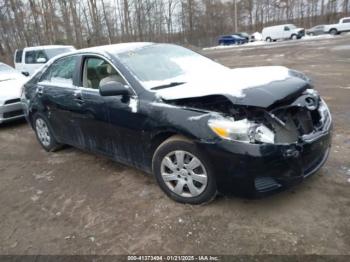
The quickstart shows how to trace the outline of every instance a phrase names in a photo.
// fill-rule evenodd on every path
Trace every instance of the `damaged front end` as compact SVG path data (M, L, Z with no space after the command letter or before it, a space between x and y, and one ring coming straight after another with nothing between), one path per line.
M222 191L232 190L232 179L245 177L250 179L250 186L257 192L263 193L275 190L298 182L317 171L324 163L328 156L331 139L332 118L327 105L315 90L308 88L297 95L277 102L266 108L243 105L236 105L224 96L218 96L172 101L173 104L214 112L219 112L222 117L216 115L208 120L208 126L221 141L209 147L208 154L212 156L213 161L218 161L219 171L223 174L229 172L231 176L222 176L224 186L229 185L228 189ZM229 154L225 157L220 153L220 159L214 158L218 153L216 146L223 148Z

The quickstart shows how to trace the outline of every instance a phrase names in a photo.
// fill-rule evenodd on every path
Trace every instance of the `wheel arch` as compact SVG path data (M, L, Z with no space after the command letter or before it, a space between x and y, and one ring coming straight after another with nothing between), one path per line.
M195 139L194 137L188 134L183 134L183 133L172 130L162 130L164 131L157 132L151 139L150 147L149 152L149 162L152 169L153 163L153 159L156 151L162 143L171 138L177 138L175 137L181 138L188 141L194 141Z

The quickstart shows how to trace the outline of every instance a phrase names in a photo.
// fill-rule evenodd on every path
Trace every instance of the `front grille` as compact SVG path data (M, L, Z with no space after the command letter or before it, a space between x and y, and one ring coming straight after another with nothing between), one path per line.
M323 124L321 120L321 116L318 109L310 110L305 107L292 106L286 107L273 111L274 117L280 121L269 121L271 126L275 132L275 143L290 143L297 142L298 138L316 131L321 128Z
M17 110L15 111L7 112L3 113L3 118L9 118L23 115L23 110Z
M5 105L10 104L16 103L20 102L20 99L18 98L16 99L12 99L5 101L4 105L5 103Z

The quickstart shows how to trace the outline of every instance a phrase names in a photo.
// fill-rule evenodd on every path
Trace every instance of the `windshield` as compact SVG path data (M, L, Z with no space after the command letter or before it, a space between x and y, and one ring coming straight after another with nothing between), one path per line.
M45 49L45 52L48 58L49 59L50 59L56 56L64 53L70 52L76 49L72 48L73 47L65 47L63 48L59 48Z
M296 29L297 27L295 25L291 24L289 25L288 25L290 29Z
M167 44L154 44L138 49L122 53L116 55L123 63L138 79L145 88L150 89L163 85L168 85L172 83L185 83L193 78L202 77L208 74L212 74L219 71L221 72L229 69L224 66L217 63L188 49L179 46Z

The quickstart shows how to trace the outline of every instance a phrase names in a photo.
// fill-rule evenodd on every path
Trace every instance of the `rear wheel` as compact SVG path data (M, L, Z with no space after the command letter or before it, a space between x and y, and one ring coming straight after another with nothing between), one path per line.
M333 28L335 29L332 29L328 32L332 35L337 35L338 33L337 29Z
M269 37L267 37L266 40L266 42L272 42L272 39Z
M54 137L47 121L45 117L44 117L40 114L35 114L33 118L33 126L35 130L36 136L38 140L41 145L46 151L51 152L55 151L61 147L61 144L58 143Z
M172 199L180 203L199 204L209 202L215 198L217 190L213 170L207 158L196 146L192 141L180 136L174 136L162 143L157 149L153 158L153 172L161 189Z

